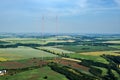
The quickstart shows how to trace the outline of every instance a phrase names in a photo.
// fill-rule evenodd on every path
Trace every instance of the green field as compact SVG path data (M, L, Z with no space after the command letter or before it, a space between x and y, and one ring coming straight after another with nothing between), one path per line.
M46 52L40 50L32 49L34 48L24 47L20 47L16 48L4 48L2 49L1 47L0 52L0 58L3 58L7 60L15 60L24 59L36 57L56 57L56 55Z
M102 70L102 76L103 76L107 75L107 71L109 71L105 68L93 66L94 67L98 69Z
M50 69L52 68L45 66L47 67L37 68L39 69L30 70L15 74L16 75L10 76L6 76L0 77L0 80L68 80L65 76L52 70ZM44 78L47 77L47 79Z
M44 38L44 42L43 39L39 38L2 38L4 39L0 39L2 41L10 42L12 44L20 43L27 44L32 44L30 43L37 44L46 44L47 43Z
M107 61L103 58L99 56L96 56L86 55L74 53L75 54L66 54L71 58L75 58L80 59L91 60L96 62L100 62L103 63L108 64L108 61Z
M84 52L91 52L98 51L102 51L115 50L115 48L104 46L79 46L75 45L77 46L66 46L58 47L65 50L72 51L77 53Z
M29 44L46 44L52 42L56 43L59 42L59 43L66 42L75 42L72 40L64 40L60 39L62 40L57 40L57 38L55 37L52 37L48 38L42 38L44 39L38 38L4 38L0 39L0 41L10 42L5 44L14 44L18 43ZM64 36L63 37L64 39Z
M89 78L95 77L91 80L114 80L116 76L119 80L120 80L120 78L119 74L120 70L118 66L120 64L119 60L120 56L120 51L119 36L114 38L114 36L112 35L84 35L76 35L71 34L67 35L61 34L56 36L56 34L52 35L46 34L48 35L42 36L37 34L35 37L35 35L27 34L11 34L11 36L7 37L4 36L0 37L0 71L5 70L8 72L4 75L0 75L0 80L77 80L82 79L89 80L91 79Z
M117 76L118 80L120 80L120 74L119 74L114 70L112 70L112 72L115 76L116 78Z

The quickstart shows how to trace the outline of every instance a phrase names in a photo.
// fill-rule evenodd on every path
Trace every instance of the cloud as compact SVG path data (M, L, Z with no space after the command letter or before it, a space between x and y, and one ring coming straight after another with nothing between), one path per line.
M76 3L78 7L83 8L87 7L87 1L89 0L76 0Z
M120 0L114 0L115 1L120 7Z
M9 15L12 11L12 15L14 11L14 14L19 13L17 12L21 12L21 16L22 15L22 11L23 11L23 15L27 14L32 16L32 15L34 16L45 15L49 16L60 15L60 16L73 15L85 14L94 13L93 11L99 11L116 10L117 8L117 11L120 7L116 6L116 2L118 6L119 4L120 6L120 0L10 0L12 1L6 0L8 1L0 1L1 8L0 9L3 14L4 13L5 13L5 9L6 10L6 14L8 13ZM3 13L2 10L4 11ZM16 13L15 12L16 10Z

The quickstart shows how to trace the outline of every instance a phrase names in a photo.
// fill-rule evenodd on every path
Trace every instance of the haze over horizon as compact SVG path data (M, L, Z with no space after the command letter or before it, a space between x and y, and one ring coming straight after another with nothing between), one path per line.
M1 0L0 3L0 32L42 32L42 19L43 15L45 19L44 22L45 26L44 28L44 32L49 33L55 33L56 31L56 16L58 16L58 33L120 33L120 0Z

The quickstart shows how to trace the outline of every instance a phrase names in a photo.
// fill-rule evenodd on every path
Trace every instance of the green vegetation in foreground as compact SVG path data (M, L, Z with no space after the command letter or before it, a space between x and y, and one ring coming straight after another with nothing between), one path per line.
M101 76L102 75L103 76L107 75L107 71L109 71L105 68L101 67L93 66L94 67L101 70L102 72Z
M65 76L52 70L51 69L51 68L46 66L46 67L36 69L22 72L14 75L12 76L6 76L0 77L0 80L68 80Z
M114 70L112 70L112 73L115 74L113 75L119 79L117 80L120 80L120 75Z
M78 53L84 52L88 52L101 51L105 51L116 50L116 48L109 47L105 46L75 46L77 45L73 46L72 45L70 46L66 46L58 47L65 50L72 51Z
M77 70L74 69L69 67L60 65L61 64L52 63L48 65L51 67L52 71L53 70L60 73L65 75L69 80L96 80L96 78L87 74L82 73Z
M96 56L86 55L74 53L72 54L67 54L67 56L69 56L71 58L81 59L90 60L97 62L99 62L107 64L110 63L104 59L104 58L100 56Z
M56 55L43 51L31 48L27 47L20 47L16 48L4 48L0 49L0 58L3 58L7 60L15 60L24 59L36 57L56 57Z

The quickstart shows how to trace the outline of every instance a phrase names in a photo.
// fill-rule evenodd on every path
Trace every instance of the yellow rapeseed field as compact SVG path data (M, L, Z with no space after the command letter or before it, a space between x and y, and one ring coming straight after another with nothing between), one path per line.
M120 56L120 54L116 53L119 52L120 52L120 51L99 51L95 52L89 52L79 53L85 55L86 55L99 56L104 54L109 55Z
M7 61L7 59L0 57L0 61Z

